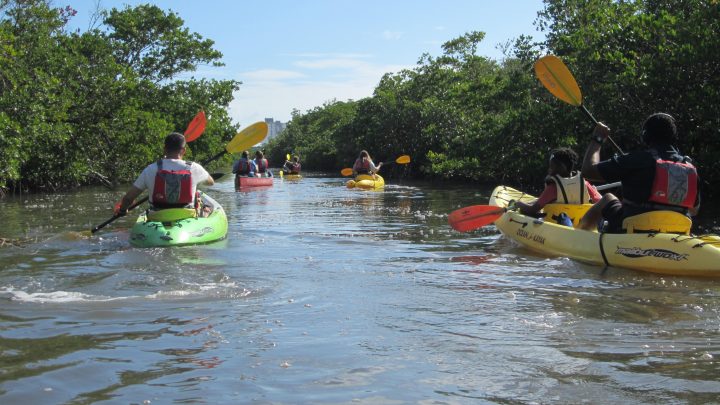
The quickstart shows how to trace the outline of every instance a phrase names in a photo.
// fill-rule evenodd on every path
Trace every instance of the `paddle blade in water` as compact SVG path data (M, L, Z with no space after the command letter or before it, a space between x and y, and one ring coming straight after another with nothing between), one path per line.
M409 155L403 155L399 157L394 161L398 164L406 164L410 163L410 159L411 160Z
M448 221L451 227L456 230L462 232L466 232L471 231L492 223L505 213L505 209L500 207L488 205L476 205L458 209L449 214Z
M184 133L186 142L191 142L198 138L204 131L206 126L206 116L204 111L199 111L190 123Z
M569 104L578 107L582 106L582 95L579 87L571 72L559 58L553 55L547 55L537 60L534 66L536 75L541 82L553 95Z
M354 173L353 172L351 168L345 168L341 170L341 171L342 176L350 176Z
M238 153L255 145L263 141L266 137L268 133L268 127L267 123L261 121L251 125L239 132L229 143L226 148L227 153Z

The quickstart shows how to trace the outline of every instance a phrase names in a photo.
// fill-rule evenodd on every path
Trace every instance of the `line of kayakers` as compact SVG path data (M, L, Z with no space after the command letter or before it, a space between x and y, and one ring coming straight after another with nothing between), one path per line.
M580 171L576 170L579 155L567 148L556 149L551 153L545 187L539 198L531 204L518 202L514 205L524 214L534 216L548 203L580 204L589 203L594 204L579 221L578 227L587 230L597 229L607 233L623 233L623 220L646 212L659 211L673 211L690 217L697 214L700 206L700 180L696 168L689 157L683 156L675 146L678 140L678 133L674 117L666 113L655 113L646 118L641 129L641 137L646 148L625 154L616 155L609 159L600 162L600 149L610 135L610 130L604 123L597 123L584 157ZM622 200L611 193L601 194L587 180L604 183L621 182Z
M236 176L259 177L273 177L273 173L269 169L269 164L262 151L256 150L254 159L249 159L249 155L248 151L243 151L240 158L233 163L232 171Z

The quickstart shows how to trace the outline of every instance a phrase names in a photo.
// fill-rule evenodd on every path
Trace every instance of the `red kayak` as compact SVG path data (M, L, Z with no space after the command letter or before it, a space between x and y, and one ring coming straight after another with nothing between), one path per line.
M235 176L235 185L236 189L243 189L257 187L271 187L273 184L273 177L257 177Z

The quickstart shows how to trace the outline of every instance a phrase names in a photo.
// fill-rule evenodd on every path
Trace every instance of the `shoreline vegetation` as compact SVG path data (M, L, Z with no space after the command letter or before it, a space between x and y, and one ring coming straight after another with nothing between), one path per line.
M582 89L585 105L613 130L613 139L626 151L640 147L640 124L649 113L663 111L675 116L681 136L680 151L696 160L703 182L703 194L707 201L720 181L720 165L715 157L720 153L720 120L716 106L720 104L720 57L715 51L720 43L720 6L716 0L660 1L639 0L627 1L546 0L533 28L546 34L542 43L525 34L502 45L505 58L496 61L477 54L477 47L486 35L477 30L445 42L442 56L421 55L415 68L384 75L371 96L360 100L330 101L306 112L294 111L285 131L264 146L271 162L283 162L287 153L298 154L307 170L337 172L351 163L360 149L367 149L376 161L386 161L403 154L411 155L413 164L390 167L384 175L473 184L507 184L531 191L541 185L549 151L566 145L581 153L587 144L592 126L579 111L554 98L535 77L532 64L543 54L556 54L570 67ZM189 160L210 155L235 134L241 125L232 123L227 109L241 82L229 80L178 79L180 74L194 71L200 65L222 66L222 54L213 48L214 42L188 30L179 15L148 4L98 12L97 26L84 32L68 32L65 25L76 13L70 6L58 9L46 0L15 1L0 0L0 160L0 194L31 191L55 192L85 185L112 187L131 181L148 162L156 159L166 133L182 129L199 110L205 110L209 121L204 135L190 145ZM614 153L611 147L603 148L604 159ZM230 163L229 155L220 165Z

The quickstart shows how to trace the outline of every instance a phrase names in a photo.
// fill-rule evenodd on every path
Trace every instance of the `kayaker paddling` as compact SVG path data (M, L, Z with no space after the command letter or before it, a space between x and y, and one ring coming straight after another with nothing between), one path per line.
M555 202L565 204L584 204L598 202L602 197L595 187L585 180L575 169L579 159L578 155L571 148L558 148L551 152L548 165L548 175L545 180L545 187L538 199L531 203L519 201L514 205L525 215L534 216L548 204Z
M600 152L602 144L609 137L610 131L606 125L599 123L595 127L591 141L587 148L582 167L582 174L591 181L604 182L620 181L622 185L623 201L619 200L615 195L608 193L586 213L579 223L580 228L588 230L593 229L601 218L608 222L603 232L614 233L623 232L623 220L636 215L653 211L671 211L689 216L696 215L700 204L699 181L697 171L690 158L681 155L674 145L678 137L675 119L667 113L656 113L649 116L645 121L642 128L642 140L647 145L647 149L616 156L604 161L600 161Z
M358 175L363 174L376 176L374 175L379 171L383 164L382 161L376 166L371 158L369 154L366 150L362 150L354 163L352 170L353 170L353 175L357 177Z
M283 168L286 174L293 175L299 175L301 170L301 165L299 160L299 156L295 155L292 159L292 161L286 161L283 166Z
M249 155L248 151L243 151L240 159L235 161L232 168L232 172L238 176L253 176L256 170L253 161L249 159Z
M185 208L194 209L198 206L196 195L198 184L214 185L214 180L211 176L200 164L193 162L187 162L182 159L186 151L186 144L185 137L179 133L171 133L165 138L164 149L164 157L146 167L120 201L115 208L116 215L125 215L128 207L132 205L134 200L145 190L149 190L149 199L151 206L151 210L157 211L169 208Z

